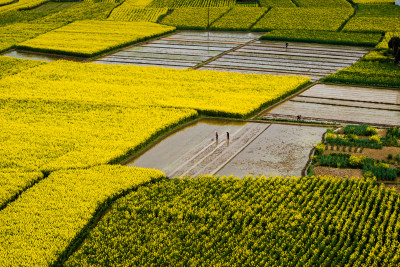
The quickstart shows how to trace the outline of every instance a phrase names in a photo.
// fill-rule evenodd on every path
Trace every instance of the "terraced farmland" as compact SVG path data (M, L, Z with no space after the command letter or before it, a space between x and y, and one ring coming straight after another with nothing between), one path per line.
M284 103L273 109L264 116L264 118L295 119L297 115L301 114L304 120L346 123L350 124L355 123L362 123L376 125L400 125L400 91L396 90L367 88L317 84L291 100Z

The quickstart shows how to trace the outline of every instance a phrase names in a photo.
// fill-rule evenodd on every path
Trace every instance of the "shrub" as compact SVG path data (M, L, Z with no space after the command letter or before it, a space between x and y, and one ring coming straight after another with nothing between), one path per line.
M354 155L351 155L349 159L349 164L351 167L356 168L362 167L363 163L363 160L366 158L362 156L360 157L358 157Z
M380 144L381 142L381 141L378 135L371 135L373 136L369 137L369 140L374 143L376 144Z
M315 152L317 155L321 155L325 149L325 145L322 143L318 143L316 147L315 148Z
M393 159L393 155L392 154L388 154L388 158L389 160Z

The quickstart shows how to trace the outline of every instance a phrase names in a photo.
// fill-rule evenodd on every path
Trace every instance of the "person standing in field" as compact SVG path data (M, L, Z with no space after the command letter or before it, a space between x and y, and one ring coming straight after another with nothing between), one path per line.
M286 42L286 50L288 47L288 42Z
M216 141L218 141L218 132L216 132Z
M229 133L230 132L226 132L227 136L227 140L229 140L229 136L230 138Z

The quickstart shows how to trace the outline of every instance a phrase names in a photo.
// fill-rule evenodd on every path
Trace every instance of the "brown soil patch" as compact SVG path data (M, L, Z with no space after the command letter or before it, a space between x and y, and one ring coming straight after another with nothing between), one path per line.
M319 166L313 168L316 176L319 175L328 175L332 176L345 178L356 177L363 177L363 171L360 169L341 169L329 167Z
M400 154L400 147L384 147L381 149L376 149L364 148L362 153L358 152L361 150L358 147L357 152L353 152L354 151L354 147L352 148L352 152L347 152L349 147L346 147L346 151L344 152L342 146L339 146L339 150L337 150L337 146L334 146L332 151L331 149L331 145L327 145L325 150L323 154L338 153L349 154L353 154L357 156L361 156L361 155L378 160L388 160L388 154L392 154L393 157L392 162L395 162L394 159L397 154Z

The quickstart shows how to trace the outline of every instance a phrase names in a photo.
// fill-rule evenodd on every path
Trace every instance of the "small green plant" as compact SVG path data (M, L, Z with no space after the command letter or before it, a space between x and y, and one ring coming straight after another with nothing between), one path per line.
M395 161L400 161L400 154L397 154L395 158L397 160Z
M391 160L393 159L393 155L392 154L388 154L388 159Z

